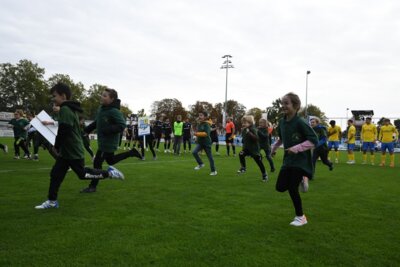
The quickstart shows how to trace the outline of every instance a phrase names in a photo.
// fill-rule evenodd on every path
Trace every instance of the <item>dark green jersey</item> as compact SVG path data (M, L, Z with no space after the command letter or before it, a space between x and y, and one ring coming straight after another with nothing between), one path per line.
M210 129L210 124L208 121L204 121L199 123L197 131L200 132L204 132L208 135L204 137L197 137L197 143L203 146L211 146Z
M58 148L60 154L62 158L67 159L84 159L84 150L79 120L80 104L77 102L70 101L66 101L62 104L61 104L59 113L58 120L59 127L55 147Z
M270 144L269 137L268 128L258 128L257 135L258 133L259 140L259 144L261 149L270 149Z
M95 120L97 133L98 137L98 147L100 151L112 153L116 151L118 147L121 133L122 133L126 126L125 120L120 110L120 100L116 99L114 102L107 106L101 106L98 112Z
M289 154L286 149L302 143L307 140L317 146L318 140L317 136L312 128L308 124L305 120L301 118L296 115L290 121L286 121L286 118L280 119L278 127L278 134L281 141L282 139L283 146L285 150L284 155L282 169L289 168L299 168L303 170L311 177L313 173L313 167L311 155L311 151L310 150L302 152L295 154Z
M242 149L246 151L248 153L252 155L259 155L260 151L260 148L258 139L257 130L254 126L250 126L249 128L244 128L241 133L242 137L242 141L243 145Z
M29 123L26 119L22 118L21 118L17 120L15 118L11 120L10 119L9 124L13 125L13 127L14 137L19 138L26 139L27 137L27 131L25 128Z

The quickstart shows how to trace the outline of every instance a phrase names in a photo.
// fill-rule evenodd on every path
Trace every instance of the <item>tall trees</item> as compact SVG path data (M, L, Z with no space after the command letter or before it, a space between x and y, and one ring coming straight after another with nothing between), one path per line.
M170 119L170 121L174 121L175 120L177 115L181 115L183 119L184 118L187 117L187 112L180 101L174 98L175 99L171 99L165 98L167 99L161 99L163 100L153 102L151 109L151 113L152 115L157 117L158 119L161 115L163 116Z
M45 70L29 60L21 60L15 65L8 63L0 64L0 110L5 111L12 111L16 109L21 109L32 112L37 112L47 105L49 98L48 90L44 78Z

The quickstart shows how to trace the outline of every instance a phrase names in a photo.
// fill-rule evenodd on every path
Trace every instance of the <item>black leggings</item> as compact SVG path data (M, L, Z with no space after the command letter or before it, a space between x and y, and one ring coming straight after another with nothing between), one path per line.
M257 164L260 169L260 170L263 175L267 173L266 172L263 162L262 164L262 157L261 155L257 155L251 154L246 150L242 150L239 154L240 161L241 165L242 168L246 169L246 164L245 157L247 156L251 156Z
M276 183L276 190L280 192L284 192L288 190L294 206L296 216L303 216L302 202L299 191L299 186L304 176L310 177L302 169L296 168L287 168L285 169L281 169Z
M15 137L14 140L15 138L14 144L15 156L19 156L20 154L20 150L19 148L21 147L25 154L25 155L29 156L30 154L30 153L27 147L26 142L23 138Z
M274 164L273 160L271 156L271 149L269 148L262 148L262 151L263 149L266 155L266 158L269 163L271 171L275 170Z
M109 165L113 165L125 159L130 157L135 156L137 157L139 153L134 147L130 151L117 154L116 155L112 152L103 152L100 150L97 151L96 154L93 164L93 165L95 169L102 169L102 165L105 160ZM90 184L89 187L97 187L99 180L97 179L92 179Z
M186 150L186 142L188 145L188 150L191 151L191 136L185 136L184 134L183 139L183 147L185 152Z
M154 137L155 135L155 137L153 141L153 147L156 147L156 149L159 149L159 147L162 135L161 133L155 133Z
M318 157L320 157L322 162L329 167L332 167L332 161L331 163L328 159L328 155L329 151L327 147L321 146L316 148L315 148L313 152L312 159L314 168L314 172L315 172L316 164Z
M50 176L51 177L49 190L48 197L49 200L57 200L58 192L61 185L64 179L69 168L70 168L77 174L79 179L86 179L84 180L91 179L104 179L109 177L108 171L104 171L99 169L93 169L84 167L84 159L75 159L71 160L65 159L58 157L51 171Z
M149 148L154 158L155 156L156 158L156 154L154 150L154 141L151 139L147 140L146 138L146 144ZM141 153L142 157L145 157L144 143L143 139L140 139L139 144L141 149Z

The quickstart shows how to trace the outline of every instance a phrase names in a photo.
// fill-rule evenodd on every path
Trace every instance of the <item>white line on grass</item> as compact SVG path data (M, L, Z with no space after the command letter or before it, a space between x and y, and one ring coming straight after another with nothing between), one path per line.
M186 162L190 161L194 162L195 165L196 163L197 162L193 159L189 160L190 159L184 160L185 159L182 159L178 160L172 160L162 161L154 160L143 162L133 162L117 163L117 165L135 165L154 164L162 164L167 163L167 164L171 163L180 162ZM42 168L26 169L22 169L24 171L34 171L49 170L52 168L50 167L44 167L46 168L40 167ZM0 170L0 173L5 173L12 172L21 171L21 169L19 169L17 170Z

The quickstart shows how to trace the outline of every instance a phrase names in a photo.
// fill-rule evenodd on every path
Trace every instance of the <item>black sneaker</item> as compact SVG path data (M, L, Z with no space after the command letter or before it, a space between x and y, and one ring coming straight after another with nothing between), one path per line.
M96 192L96 187L88 187L83 189L79 192L82 193L92 193Z
M333 169L333 165L332 163L329 167L329 170L332 171Z
M275 172L275 168L271 168L270 172L272 173Z
M267 182L268 180L268 175L267 174L263 174L262 176L262 180L263 182Z
M241 168L236 172L239 174L245 173L246 171L246 169L245 168Z

